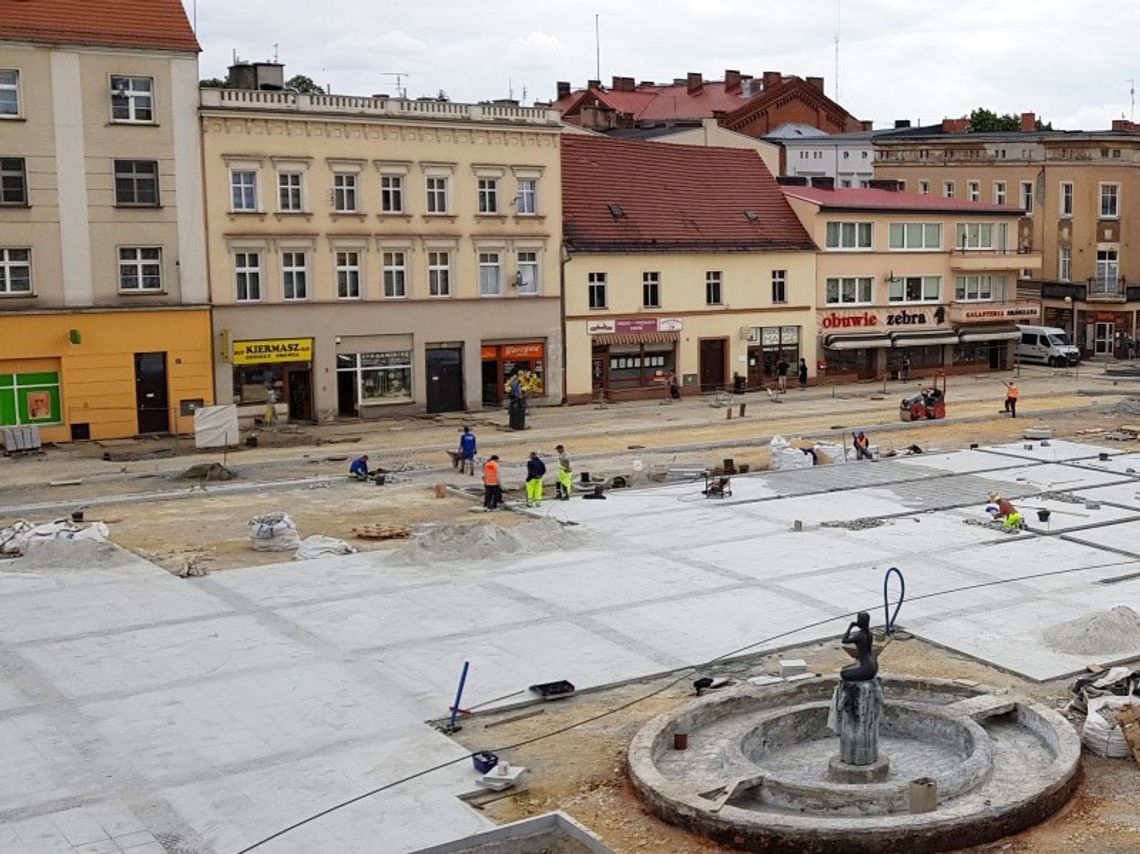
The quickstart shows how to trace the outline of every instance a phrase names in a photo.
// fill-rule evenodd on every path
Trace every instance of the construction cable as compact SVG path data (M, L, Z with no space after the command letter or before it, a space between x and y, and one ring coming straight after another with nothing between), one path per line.
M681 668L678 676L653 690L609 709L544 733L491 750L495 753L518 749L557 736L616 714L658 696L688 678L691 674L773 642L825 624L855 616L860 611L869 611L872 607L864 607L815 621L762 639L730 651L700 664ZM469 753L402 777L321 810L294 823L240 850L235 854L247 854L267 843L329 814L380 793L444 769L470 760L474 753ZM1130 559L1094 565L1047 571L967 585L912 597L909 601L916 602L968 591L1032 580L1138 563ZM889 625L892 630L898 611L897 607ZM892 573L888 570L883 586ZM899 578L902 583L902 573L898 572Z
M883 589L884 633L889 637L895 632L894 625L905 598L906 585L904 575L898 567L890 567L884 576ZM890 611L889 588L891 576L897 576L900 586L899 597L892 614Z

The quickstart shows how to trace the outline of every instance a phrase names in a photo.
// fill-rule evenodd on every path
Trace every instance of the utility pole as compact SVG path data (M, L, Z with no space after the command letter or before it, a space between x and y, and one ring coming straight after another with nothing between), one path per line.
M837 0L836 9L836 25L834 39L835 67L835 81L834 88L836 103L840 98L840 39L841 17L841 0Z
M601 81L600 68L600 29L599 16L596 12L595 17L595 35L596 57L596 74L595 79Z
M1130 84L1130 98L1131 104L1130 119L1131 123L1135 121L1135 79L1133 78L1124 81Z

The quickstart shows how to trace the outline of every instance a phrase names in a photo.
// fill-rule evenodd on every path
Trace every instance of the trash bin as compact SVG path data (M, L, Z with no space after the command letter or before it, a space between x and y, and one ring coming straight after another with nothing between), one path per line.
M733 394L744 394L746 391L746 377L738 373L734 373L733 382Z
M526 419L525 406L520 400L512 400L509 409L509 429L519 431L526 429Z

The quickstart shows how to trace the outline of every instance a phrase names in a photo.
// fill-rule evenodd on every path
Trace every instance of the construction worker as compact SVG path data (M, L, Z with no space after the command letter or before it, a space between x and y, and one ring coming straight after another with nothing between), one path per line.
M357 458L350 464L349 477L359 481L367 481L373 473L369 471L368 461L369 457L365 454Z
M527 464L526 487L527 507L540 507L543 495L543 478L546 473L546 467L536 452L531 451Z
M556 497L560 500L569 500L572 487L572 477L571 460L563 445L559 444L554 447L558 455L558 466L556 486Z
M1018 389L1014 381L1010 381L1006 383L1007 389L1007 393L1005 401L1005 411L1009 413L1011 417L1016 418L1016 406L1018 398Z
M470 475L474 476L474 468L477 443L475 435L466 424L462 429L462 434L460 438L458 457L458 467L461 475L465 469L469 470Z
M871 460L873 457L869 449L869 440L862 430L857 433L853 433L853 439L856 456L856 461L864 459Z
M499 467L499 456L491 455L483 465L484 501L484 511L490 511L498 508L502 496Z
M990 504L986 508L995 521L1002 520L1004 529L1024 528L1024 519L1009 500L1003 498L996 492L989 495Z

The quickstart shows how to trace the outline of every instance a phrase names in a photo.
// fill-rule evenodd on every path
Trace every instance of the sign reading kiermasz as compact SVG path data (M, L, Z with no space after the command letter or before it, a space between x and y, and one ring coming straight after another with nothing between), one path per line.
M312 338L302 338L300 339L269 339L238 341L233 341L233 365L312 361Z

